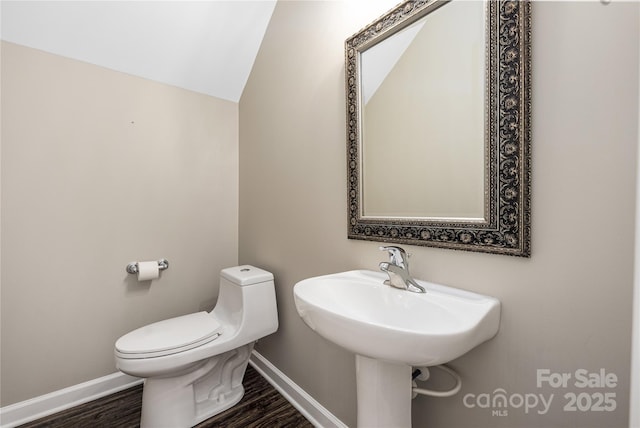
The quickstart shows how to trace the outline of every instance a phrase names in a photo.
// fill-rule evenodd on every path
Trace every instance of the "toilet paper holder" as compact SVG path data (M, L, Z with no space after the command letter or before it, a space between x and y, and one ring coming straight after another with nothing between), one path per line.
M137 274L138 272L138 262L132 262L127 265L126 270L128 273L133 274ZM168 269L169 265L169 264L168 260L164 259L160 259L157 263L158 263L158 268L160 271Z

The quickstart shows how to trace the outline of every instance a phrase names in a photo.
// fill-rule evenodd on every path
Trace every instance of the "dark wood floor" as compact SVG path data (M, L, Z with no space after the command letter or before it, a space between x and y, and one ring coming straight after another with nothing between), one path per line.
M308 421L280 394L259 374L252 367L248 365L244 380L245 394L242 400L235 406L197 425L196 428L210 428L223 427L227 428L298 427L311 428L312 424ZM20 426L20 428L131 428L139 427L142 397L142 385L126 390Z

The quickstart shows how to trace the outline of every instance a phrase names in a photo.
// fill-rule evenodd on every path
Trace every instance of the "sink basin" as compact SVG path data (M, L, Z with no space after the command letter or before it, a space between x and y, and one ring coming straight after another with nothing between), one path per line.
M383 284L387 277L385 273L362 270L356 270L306 279L297 283L294 288L295 303L299 314L306 324L324 338L358 355L384 361L412 366L430 366L445 363L461 356L497 333L500 319L500 302L495 298L445 286L417 280L427 293L416 293L391 287Z

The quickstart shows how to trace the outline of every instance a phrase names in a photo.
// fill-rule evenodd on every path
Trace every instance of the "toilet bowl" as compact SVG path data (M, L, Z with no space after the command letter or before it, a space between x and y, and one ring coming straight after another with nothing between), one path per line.
M130 375L144 378L141 428L179 427L190 427L235 405L244 395L242 380L255 340L277 331L278 325L273 275L269 272L248 265L223 269L220 273L220 287L217 303L211 312L199 312L158 322L142 327L123 336L116 341L115 352L116 365L119 370Z

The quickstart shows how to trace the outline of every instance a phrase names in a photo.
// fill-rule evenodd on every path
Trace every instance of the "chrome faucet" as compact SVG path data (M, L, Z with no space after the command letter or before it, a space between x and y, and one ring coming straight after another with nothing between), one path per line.
M396 288L403 289L414 292L422 293L426 293L426 290L415 281L411 276L409 272L408 259L408 255L403 248L395 246L382 246L378 249L389 252L390 262L381 262L379 265L381 270L385 272L389 275L389 280L385 280L384 284L392 286Z

